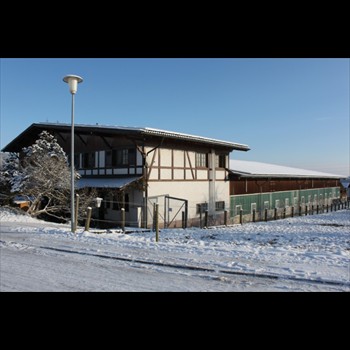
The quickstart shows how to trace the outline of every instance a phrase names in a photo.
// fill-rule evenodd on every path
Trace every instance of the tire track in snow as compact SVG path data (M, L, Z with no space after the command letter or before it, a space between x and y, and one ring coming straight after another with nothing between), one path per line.
M37 248L45 250L60 252L64 253L82 255L96 257L100 258L141 264L162 267L192 271L197 271L209 273L225 274L248 277L259 278L274 280L284 280L300 282L314 284L318 284L334 286L350 287L350 282L321 279L312 279L280 274L262 273L258 273L246 271L228 270L197 266L172 263L167 263L158 261L150 260L129 258L117 256L73 250L43 246L27 245L27 248ZM6 246L11 246L16 247L17 243L15 242L0 240L0 243ZM22 249L25 245L21 243Z

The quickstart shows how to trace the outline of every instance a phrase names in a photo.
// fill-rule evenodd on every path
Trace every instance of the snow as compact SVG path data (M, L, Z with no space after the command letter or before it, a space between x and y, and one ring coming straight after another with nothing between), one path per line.
M147 127L134 127L111 125L106 125L98 124L94 125L86 124L77 124L74 126L78 129L79 128L95 128L117 130L122 130L134 132L138 132L151 135L158 135L186 140L201 141L209 143L219 144L228 146L247 151L249 150L249 146L245 144L231 142L217 139L200 136L190 134L171 131L166 130ZM70 124L62 123L38 123L37 125L41 127L48 126L56 126L61 127L63 126L70 127Z
M5 208L0 208L1 235L0 244L1 273L0 291L16 290L89 291L350 291L350 210L344 210L312 216L298 217L282 220L224 227L180 229L164 229L160 231L160 242L155 242L155 232L135 232L128 234L98 230L86 233L81 226L75 235L71 233L69 225L53 224L37 220Z
M140 176L136 177L116 178L83 178L78 180L77 183L77 188L91 187L96 188L120 188L124 187L129 184L140 179Z
M260 162L230 159L230 170L235 173L238 173L246 175L259 175L266 176L264 175L279 176L307 177L328 178L336 178L338 179L343 177L343 175L332 174L315 171L296 168L283 166Z

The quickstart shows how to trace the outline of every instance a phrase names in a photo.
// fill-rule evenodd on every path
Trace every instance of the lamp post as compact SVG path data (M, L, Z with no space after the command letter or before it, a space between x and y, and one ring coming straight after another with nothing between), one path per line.
M75 216L74 195L74 95L76 94L77 90L78 83L80 83L84 80L80 76L74 75L68 75L63 78L64 83L68 83L70 92L72 96L71 117L71 232L74 233L75 231Z

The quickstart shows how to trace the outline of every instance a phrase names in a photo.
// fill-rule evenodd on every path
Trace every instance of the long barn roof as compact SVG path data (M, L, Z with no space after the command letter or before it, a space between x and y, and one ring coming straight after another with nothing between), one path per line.
M296 177L299 178L330 178L339 179L345 177L341 175L320 172L316 171L283 166L253 161L235 160L230 159L230 172L234 174L238 175L242 177L259 177L292 178Z

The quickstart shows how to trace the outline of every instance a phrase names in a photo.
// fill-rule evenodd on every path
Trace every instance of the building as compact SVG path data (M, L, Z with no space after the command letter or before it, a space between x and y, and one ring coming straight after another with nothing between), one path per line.
M263 220L266 213L270 219L276 215L279 218L285 216L289 216L295 213L297 215L319 210L324 210L336 200L340 200L340 175L319 172L276 165L257 162L238 160L231 160L229 177L230 181L230 216L232 222L239 222L241 213L246 221L253 221L253 212L255 216L254 220Z
M212 224L222 221L223 213L230 207L229 159L230 151L249 151L247 145L180 133L149 128L141 128L95 125L75 125L75 148L74 165L82 176L77 184L77 188L94 188L98 190L98 196L104 198L100 210L94 209L94 216L101 224L116 225L121 221L121 209L125 208L126 226L151 227L153 222L153 204L159 204L160 227L177 227L184 225L193 226L198 225L202 213L207 210ZM44 129L54 135L65 152L70 156L70 124L50 123L34 123L20 134L3 149L4 152L20 152L23 147L33 144Z
M350 200L350 177L348 177L340 180L341 186L342 184L341 190L341 194L344 200Z

